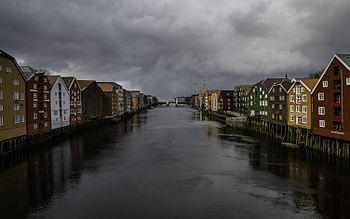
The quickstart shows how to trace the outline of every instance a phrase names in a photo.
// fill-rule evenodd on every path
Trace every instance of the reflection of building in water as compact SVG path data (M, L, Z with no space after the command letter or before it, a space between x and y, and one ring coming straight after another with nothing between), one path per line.
M80 178L82 165L83 159L83 150L82 137L80 136L73 136L70 140L71 150L71 154L72 174L72 178L77 179L79 179Z
M64 186L69 177L70 177L72 164L71 163L71 148L68 141L64 142L62 142L59 146L53 147L52 152L53 155L52 160L53 176L54 186L55 190L59 190L60 191Z

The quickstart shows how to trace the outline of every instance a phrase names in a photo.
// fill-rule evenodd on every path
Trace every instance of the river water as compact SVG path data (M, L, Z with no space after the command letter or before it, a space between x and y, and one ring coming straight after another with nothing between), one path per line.
M211 121L191 108L159 107L116 124L112 124L86 131L75 136L62 139L44 151L29 156L26 160L0 172L0 218L325 218L343 218L350 217L350 182L348 162L328 159L316 154L284 149L265 138L250 135L238 130L232 130L215 121Z

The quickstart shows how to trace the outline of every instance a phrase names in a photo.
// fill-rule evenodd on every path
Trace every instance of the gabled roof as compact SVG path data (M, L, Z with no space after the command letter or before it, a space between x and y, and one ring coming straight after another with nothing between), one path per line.
M11 59L14 63L20 74L25 81L26 79L26 78L23 73L22 70L18 64L15 58L2 50L0 50L0 56Z
M232 90L221 90L220 96L223 97L233 97L233 95L234 91Z
M78 83L82 91L92 84L93 83L97 81L92 80L77 80Z
M70 89L71 86L75 78L76 77L62 77L63 80L67 88Z
M311 93L313 94L313 93L320 82L329 68L331 64L335 58L339 60L344 66L345 67L350 71L350 54L335 54L332 58L328 65L325 69L320 78L319 78L317 83L313 88Z
M122 89L122 86L118 84L115 82L97 82L100 84L109 84L113 86L117 89Z
M97 85L101 88L103 92L113 92L113 89L117 89L111 84L107 83L102 83L98 82Z
M306 88L308 90L311 92L316 86L316 83L317 85L319 79L315 78L300 78L296 79L292 79L293 84L292 85L288 91L287 90L288 94L292 88L295 84L295 83L299 82L303 84Z
M283 79L277 83L273 84L268 92L269 94L273 88L273 87L278 86L282 87L285 91L286 92L288 93L289 90L293 84L292 80L288 78L285 78Z
M21 66L21 69L26 80L27 81L32 77L34 76L37 71L37 70L34 69L29 66Z
M52 88L56 82L57 80L60 76L58 75L51 75L53 76L48 76L48 79L50 84L50 88Z
M267 78L257 83L258 84L262 84L265 88L268 92L274 84L277 84L281 82L283 80L287 78Z

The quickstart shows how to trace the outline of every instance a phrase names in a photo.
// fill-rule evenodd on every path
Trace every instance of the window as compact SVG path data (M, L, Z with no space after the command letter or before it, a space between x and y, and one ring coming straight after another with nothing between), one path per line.
M333 82L334 88L335 90L339 90L341 87L341 80L334 80Z
M294 102L294 96L292 94L290 97L290 102Z
M290 121L293 122L294 122L294 115L290 115Z
M319 127L324 128L325 128L325 120L319 120Z
M284 101L285 97L284 96L280 96L279 99L280 101Z
M265 99L264 104L265 102L265 106L267 106L267 101Z
M47 107L47 103L45 103L43 104L45 108Z
M270 101L274 101L274 96L270 96Z
M275 115L273 113L272 115L272 119L275 119Z
M273 110L275 107L275 105L273 104L271 106Z
M301 116L297 116L296 119L296 124L301 124Z
M44 94L44 100L48 99L47 98L47 94Z
M290 112L294 112L294 106L292 104L290 107Z
M33 108L37 108L37 102L33 102Z
M267 94L265 94L265 98L267 98Z
M25 93L23 92L21 92L21 100L24 100L25 96Z
M47 118L48 116L47 112L44 112L44 118Z
M318 107L318 115L325 115L325 107Z
M334 111L334 115L337 116L341 116L341 107L335 107Z
M323 86L324 87L328 87L328 81L324 81L322 82Z
M0 92L0 99L3 99L3 93L1 89Z
M47 89L47 86L45 84L44 86L44 91L48 90Z
M296 102L297 104L301 104L301 96L300 95L296 95Z
M58 110L54 111L54 115L58 115L58 111L56 111Z
M334 93L334 103L341 103L341 93Z
M74 110L72 108L70 111L70 114L74 114Z
M280 86L279 91L280 92L282 92L282 88Z
M17 124L20 122L20 118L19 115L15 115L14 118L14 123Z
M307 123L307 118L308 117L304 116L302 117L302 121L304 124Z
M334 121L333 124L333 130L338 131L342 131L343 129L343 124L340 122L338 122Z
M318 93L318 101L323 101L324 99L324 93Z
M37 99L37 93L33 93L33 99Z
M33 113L33 119L36 120L37 118L37 113Z
M13 99L15 100L19 100L19 92L13 92Z
M339 68L340 67L336 66L332 69L334 69L334 75L339 75Z
M275 93L275 88L274 89L273 87L272 92Z
M34 123L33 125L33 129L37 129L38 127L37 123Z
M35 89L37 89L37 84L33 84L33 89L37 90Z
M283 105L281 103L279 106L279 109L283 109Z
M17 79L13 79L13 85L19 85L19 80Z
M296 89L296 94L298 94L296 95L301 94L301 86L297 86Z
M47 82L47 78L44 78L44 82L46 83Z
M303 102L307 102L307 95L305 94L302 96Z
M302 111L303 113L307 113L307 106L302 106Z
M3 126L4 124L4 122L3 117L0 117L0 126Z
M24 115L21 115L21 122L24 123Z
M350 78L346 78L346 85L350 85Z
M279 115L279 120L282 120L283 119L282 115Z
M19 110L19 105L18 104L14 104L14 110L17 111Z
M296 106L296 112L300 112L300 106Z
M35 76L35 81L38 81L38 76Z
M12 68L13 67L9 66L7 67L6 68L6 72L8 73L12 73Z
M0 111L3 111L3 105L0 105Z
M259 99L262 99L262 95L259 95Z

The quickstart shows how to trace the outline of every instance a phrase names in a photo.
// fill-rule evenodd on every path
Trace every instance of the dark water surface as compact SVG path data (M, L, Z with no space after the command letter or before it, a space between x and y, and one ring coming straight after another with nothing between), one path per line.
M29 156L27 160L0 172L0 218L229 218L343 218L350 217L350 180L348 162L328 160L314 154L298 151L289 151L273 144L265 138L253 137L239 131L230 130L216 122L201 118L199 112L188 108L160 107L136 116L129 120L116 124L90 130L55 144L43 152Z

